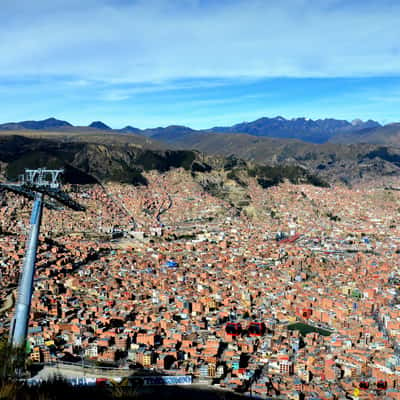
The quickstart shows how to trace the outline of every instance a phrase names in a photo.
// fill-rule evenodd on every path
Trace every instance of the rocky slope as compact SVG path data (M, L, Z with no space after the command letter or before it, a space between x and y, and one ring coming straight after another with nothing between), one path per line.
M331 139L332 142L339 143L362 143L379 144L383 145L396 147L400 148L400 123L394 123L381 127L361 130L357 132L345 133L338 135Z
M294 140L287 140L259 137L255 137L251 135L225 134L210 134L192 134L179 141L176 146L181 148L194 149L211 154L217 154L225 156L234 155L241 158L254 161L260 164L273 165L292 165L301 167L324 180L331 182L340 181L346 183L356 182L362 180L372 180L383 177L400 176L400 148L370 144L353 144L349 145L328 143L322 144L312 144Z
M249 206L249 200L248 187L250 180L255 180L261 186L265 188L278 184L286 179L294 183L306 183L324 186L324 182L300 167L271 167L261 166L251 162L246 162L235 157L208 156L196 151L188 150L157 150L138 146L129 142L108 144L90 143L83 143L79 141L63 141L51 139L34 139L26 137L13 135L14 136L0 136L0 165L8 179L14 179L27 168L37 168L41 167L65 169L64 177L67 182L78 184L86 184L111 181L122 182L137 185L147 185L147 180L143 172L153 170L162 173L174 168L182 168L191 172L193 178L207 191L216 196L224 199L238 209Z

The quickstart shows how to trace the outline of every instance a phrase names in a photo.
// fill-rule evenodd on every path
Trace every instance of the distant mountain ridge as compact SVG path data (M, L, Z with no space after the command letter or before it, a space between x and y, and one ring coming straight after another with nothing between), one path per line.
M141 135L173 145L177 145L187 138L194 134L247 134L259 137L267 137L281 139L295 139L317 144L329 142L342 143L357 143L361 142L388 145L400 146L400 124L394 124L383 126L372 120L364 121L357 119L352 122L330 118L313 120L305 118L299 118L287 119L280 116L272 118L264 117L251 122L244 122L231 126L224 126L201 130L195 130L189 127L176 125L164 127L141 129L129 125L121 129L113 129L101 121L95 121L86 127L77 127L66 121L50 118L40 121L25 121L0 124L0 130L63 130L70 131L86 129L95 129L111 133L134 134Z
M378 122L371 120L364 122L360 120L355 120L351 122L329 118L330 119L321 119L315 120L304 118L286 119L279 116L274 118L270 118L264 117L252 122L245 122L228 127L215 127L209 130L209 132L222 133L246 133L255 136L259 136L281 138L288 138L297 139L314 143L323 143L328 141L338 133L355 132L359 130L382 127Z
M55 119L57 118L49 118L44 120L38 121L29 121L13 122L2 124L0 124L0 130L35 130L61 128L69 127L73 127L73 125L66 121Z
M92 128L103 130L111 130L111 128L107 125L104 123L100 121L94 121L87 127Z
M121 132L128 133L141 134L142 131L139 129L128 125L128 126L125 127L121 129Z
M142 131L138 135L135 128L130 127L125 130L103 130L92 127L72 127L68 126L57 129L53 128L46 130L4 130L0 132L0 153L6 151L10 143L14 144L8 158L3 160L20 171L30 165L31 153L36 149L36 165L57 166L53 163L56 152L68 164L100 179L119 179L119 176L128 178L124 170L136 176L136 167L147 168L150 162L156 168L164 168L164 157L159 158L159 152L184 151L176 154L193 154L193 150L200 152L197 160L209 159L208 165L219 165L219 158L234 156L246 161L277 168L279 174L287 168L301 168L294 174L307 180L313 176L329 183L338 182L351 183L363 180L374 180L389 179L400 176L400 147L387 144L358 143L352 144L338 144L330 142L322 144L309 143L295 139L289 139L262 137L247 134L219 133L196 131L186 127L173 126ZM380 128L363 130L352 134L364 138L378 138L383 131L389 142L398 138L400 124L393 124ZM120 160L116 165L110 158L104 159L109 147L116 150L115 156ZM16 157L22 149L23 142L25 154L22 159ZM8 142L1 138L14 137L15 141ZM139 159L132 158L132 154L141 154ZM201 168L194 163L194 172ZM96 152L84 153L94 148ZM107 166L113 166L109 171ZM138 174L137 179L143 179ZM67 147L72 150L66 152ZM164 139L160 141L157 137Z
M363 142L365 143L385 145L400 147L400 123L392 123L387 125L376 128L364 129L359 131L346 133L342 133L335 136L331 141L335 143L359 143Z

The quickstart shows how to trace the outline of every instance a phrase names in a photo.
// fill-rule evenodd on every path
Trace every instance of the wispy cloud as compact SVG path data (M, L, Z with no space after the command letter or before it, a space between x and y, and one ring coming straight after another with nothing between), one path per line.
M181 93L221 87L232 85L232 80L214 80L216 79L208 80L199 79L192 81L172 81L156 83L146 83L133 85L129 83L124 84L120 82L119 83L103 84L101 86L100 100L109 101L120 101L127 100L133 97L148 94L163 93L168 92L173 93L177 92Z
M0 76L24 76L70 75L78 82L97 80L114 83L135 82L160 82L180 79L217 77L224 78L247 77L257 78L270 77L319 77L393 75L400 74L400 25L398 21L400 6L398 1L283 0L279 2L260 0L134 0L43 0L36 2L29 0L3 0L0 21Z

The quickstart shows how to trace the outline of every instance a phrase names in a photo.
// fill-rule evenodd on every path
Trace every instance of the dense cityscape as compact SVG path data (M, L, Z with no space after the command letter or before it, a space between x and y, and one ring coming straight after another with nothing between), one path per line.
M400 374L399 335L400 302L398 298L400 235L400 182L394 178L390 181L361 183L350 188L339 184L326 188L287 182L265 189L250 180L251 207L239 211L227 202L208 193L182 168L163 173L147 172L148 186L111 183L102 185L66 185L63 190L86 207L86 212L44 210L28 334L28 356L33 364L47 365L35 378L42 379L53 371L63 372L68 376L107 377L107 370L99 372L98 366L112 368L113 376L146 375L190 376L192 385L201 384L263 398L320 399L339 399L349 395L367 399L382 395L395 399L400 397ZM22 196L4 190L1 194L0 281L0 335L8 335L32 203Z
M0 11L0 400L400 400L400 0L43 0L1 0Z

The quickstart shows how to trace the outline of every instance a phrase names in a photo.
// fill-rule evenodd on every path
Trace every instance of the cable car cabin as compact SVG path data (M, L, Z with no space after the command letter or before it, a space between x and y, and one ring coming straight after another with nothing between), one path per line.
M225 329L226 333L230 336L238 336L241 334L242 330L242 328L240 323L236 323L228 322L226 325Z
M382 380L378 380L380 381L377 381L377 389L380 390L386 390L387 388L387 382Z
M264 335L266 331L266 327L264 323L256 322L251 322L248 327L248 332L249 336L262 336Z
M361 381L359 384L359 388L362 389L366 390L367 389L369 388L369 382L365 381Z

